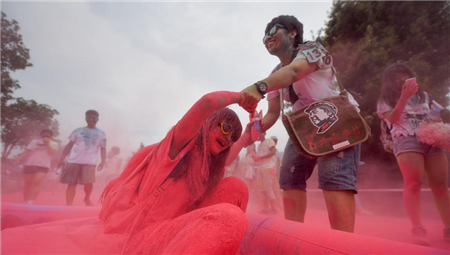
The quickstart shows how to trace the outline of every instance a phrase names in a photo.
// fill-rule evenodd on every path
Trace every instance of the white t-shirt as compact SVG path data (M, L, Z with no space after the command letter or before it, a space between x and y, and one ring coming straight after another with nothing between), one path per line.
M293 108L294 112L307 105L327 97L336 96L340 95L339 87L332 69L333 64L333 60L330 54L319 42L307 42L307 43L300 45L299 51L293 61L305 59L310 63L316 63L320 69L311 73L293 84L293 88L299 99L294 103ZM267 100L270 100L279 96L280 94L279 90L268 92ZM283 89L283 99L289 102L292 102L289 95L289 87ZM357 107L358 104L350 93L348 93L350 102ZM270 73L272 74L282 67L278 64L277 67Z
M106 148L106 137L105 133L101 130L97 128L90 129L90 128L84 127L75 129L69 137L69 139L75 143L71 151L67 160L68 163L83 164L92 165L96 165L98 154L100 147Z
M26 149L31 150L31 152L27 158L24 164L26 166L36 166L41 167L50 168L51 164L51 160L52 156L48 151L47 147L41 138L37 139L33 139L30 143L26 148ZM50 141L49 143L50 147L54 149L55 151L58 149L58 145L56 142Z
M393 107L390 106L384 102L378 103L377 108L377 112L380 119L384 119L388 125L392 129L390 130L392 137L397 137L401 135L405 136L405 137L409 135L413 136L419 124L424 121L429 113L433 110L438 109L442 110L444 108L435 101L430 102L430 97L425 91L425 99L423 103L420 103L419 99L416 94L409 99L405 107L400 116L399 120L392 126L392 124L384 118L384 113L392 111Z
M266 139L258 145L257 152L257 156L260 157L264 156L270 153L270 149L276 145L273 139ZM276 164L276 155L274 155L274 156L257 161L257 166L260 168L275 168Z

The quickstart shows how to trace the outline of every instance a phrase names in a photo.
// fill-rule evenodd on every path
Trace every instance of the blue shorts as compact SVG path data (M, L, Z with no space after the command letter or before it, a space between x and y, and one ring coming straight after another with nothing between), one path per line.
M289 139L286 145L281 166L279 183L282 190L291 189L295 189L306 190L306 182L311 175L317 161L318 165L319 183L319 188L323 190L352 190L356 195L357 191L357 184L356 186L358 168L360 159L360 144L335 153L320 157L317 159L309 159L297 153L290 139Z
M393 147L394 155L397 156L402 153L407 152L416 152L421 153L425 156L427 156L443 152L443 150L439 148L433 147L433 146L422 143L418 140L416 136L408 136L406 137L402 135L397 137L393 138Z

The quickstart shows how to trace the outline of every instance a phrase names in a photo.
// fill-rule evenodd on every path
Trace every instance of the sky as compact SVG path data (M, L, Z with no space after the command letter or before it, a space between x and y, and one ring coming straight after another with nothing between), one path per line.
M11 75L19 81L22 88L15 91L13 96L31 99L56 109L59 113L56 117L60 125L60 139L63 145L67 144L69 135L75 128L86 126L84 115L87 109L96 109L100 114L100 119L96 126L106 132L108 147L119 146L124 157L129 156L140 144L149 145L160 141L169 130L202 95L214 91L240 91L259 80L266 78L278 62L278 58L267 53L262 42L265 28L272 18L281 15L294 15L304 24L304 40L313 40L320 29L324 29L333 4L331 0L288 3L254 2L98 2L3 2L2 9L9 19L17 20L24 43L30 50L30 62L34 65L22 71L17 71ZM288 138L280 119L267 133L268 137L275 135L279 139L277 149L283 151ZM248 123L249 114L237 105L232 105L244 126ZM267 111L267 102L264 98L258 106L258 110Z

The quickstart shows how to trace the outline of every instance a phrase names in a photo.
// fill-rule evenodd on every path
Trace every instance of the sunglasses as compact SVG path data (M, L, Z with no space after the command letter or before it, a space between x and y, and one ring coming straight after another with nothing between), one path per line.
M231 140L234 142L236 142L238 138L237 135L238 134L233 133L233 126L230 124L226 122L221 122L220 125L221 132L225 135L227 135L231 134Z
M98 117L86 117L86 120L91 121L98 121Z
M267 40L268 37L271 36L275 35L279 28L280 29L287 29L282 25L277 23L277 24L274 25L264 37L263 40L263 44L265 44Z

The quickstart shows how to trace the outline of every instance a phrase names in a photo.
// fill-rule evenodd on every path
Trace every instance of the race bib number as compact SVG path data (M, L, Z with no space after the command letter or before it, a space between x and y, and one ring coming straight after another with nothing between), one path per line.
M314 42L309 42L300 46L300 50L302 53L306 58L309 63L314 63L318 64L320 68L324 68L332 66L332 58L330 54L328 52L320 43Z

